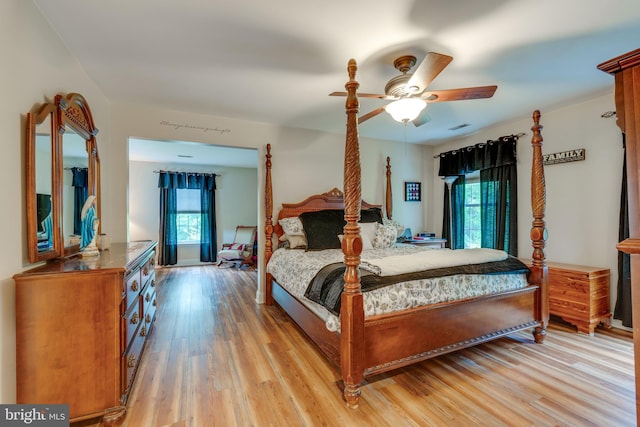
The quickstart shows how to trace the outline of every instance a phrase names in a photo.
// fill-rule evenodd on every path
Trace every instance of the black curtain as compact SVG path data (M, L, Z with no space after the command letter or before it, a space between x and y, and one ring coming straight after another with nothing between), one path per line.
M177 193L177 189L201 189L201 226L200 259L204 262L215 262L217 250L215 206L215 174L209 174L186 172L174 172L160 171L158 185L160 189L160 228L159 232L160 240L158 247L160 265L172 265L177 263Z
M618 250L618 267L617 298L614 313L614 318L620 320L623 326L632 328L631 278L630 265L630 255ZM621 242L629 237L629 223L628 200L625 138L623 133L623 140L624 154L623 161L622 180L619 217L619 235L618 240Z
M483 235L482 246L503 249L516 257L517 253L517 177L516 136L504 136L497 140L479 144L440 154L439 177L459 177L452 185L451 194L445 189L443 225L448 222L449 197L452 201L452 210L451 215L453 226L450 246L455 249L464 247L464 175L480 170L481 180L481 208Z
M517 207L517 172L515 163L480 170L481 225L482 229L481 246L483 247L503 250L513 256L517 256L518 241L517 236L517 209L511 206Z
M74 188L74 214L73 218L74 220L73 233L80 236L82 227L81 211L88 196L88 168L71 167L72 177L72 185Z
M453 249L457 249L464 248L464 230L465 212L464 208L465 194L465 176L459 176L451 185L451 191L449 191L449 186L445 184L445 191L443 223L443 229L442 234L443 238L447 240L446 247Z

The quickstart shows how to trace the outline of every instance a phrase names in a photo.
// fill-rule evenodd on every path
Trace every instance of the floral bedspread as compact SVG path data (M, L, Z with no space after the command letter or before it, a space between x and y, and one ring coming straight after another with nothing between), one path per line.
M365 317L393 312L430 304L468 298L522 288L528 285L525 274L493 274L491 275L459 275L408 281L363 293ZM305 301L304 294L310 282L325 265L343 261L344 256L340 248L320 251L306 251L298 249L287 249L281 248L274 252L267 267L267 272L271 274L276 282L298 299ZM366 259L374 259L429 250L439 250L420 247L405 246L393 248L366 250ZM325 322L328 329L337 332L340 328L339 318L320 307L325 316ZM366 263L362 263L360 269L375 272L375 268L370 268Z

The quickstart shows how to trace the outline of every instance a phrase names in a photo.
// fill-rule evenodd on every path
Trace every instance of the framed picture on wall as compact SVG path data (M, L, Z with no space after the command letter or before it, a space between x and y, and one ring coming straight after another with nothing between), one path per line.
M413 182L405 181L405 201L421 201L421 182Z

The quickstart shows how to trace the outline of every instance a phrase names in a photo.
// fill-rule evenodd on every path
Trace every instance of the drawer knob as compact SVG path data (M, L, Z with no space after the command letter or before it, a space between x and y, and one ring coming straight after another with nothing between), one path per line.
M147 314L145 317L145 319L146 323L150 323L151 322L151 318L150 314Z
M156 283L155 284L155 279L152 279L151 282L151 287L155 287Z
M140 336L145 337L147 335L146 326L145 324L141 329L140 334Z
M130 320L130 323L133 324L137 324L139 319L139 317L138 312L135 312L132 316Z
M157 306L157 302L154 298L154 300L152 304L154 307Z
M134 291L134 292L138 290L138 287L139 285L137 280L134 280L131 285L131 290Z
M149 271L148 267L145 266L143 270L143 275L147 276L148 274L149 276Z
M136 365L136 358L134 354L130 354L127 363L128 368L134 368Z
M145 296L145 301L148 302L151 300L150 294L148 292Z

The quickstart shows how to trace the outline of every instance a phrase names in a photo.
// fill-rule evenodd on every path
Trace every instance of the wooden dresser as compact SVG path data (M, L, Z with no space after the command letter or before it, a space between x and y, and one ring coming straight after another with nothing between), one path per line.
M54 261L14 276L16 291L17 403L42 404L70 404L70 422L102 416L106 422L116 420L124 415L126 403L147 337L151 330L156 310L155 253L156 242L142 241L110 245L110 249L101 252L99 258L72 258Z
M547 262L549 279L549 298L550 314L555 315L576 326L579 332L593 334L596 326L603 321L609 327L611 318L610 305L610 269Z

